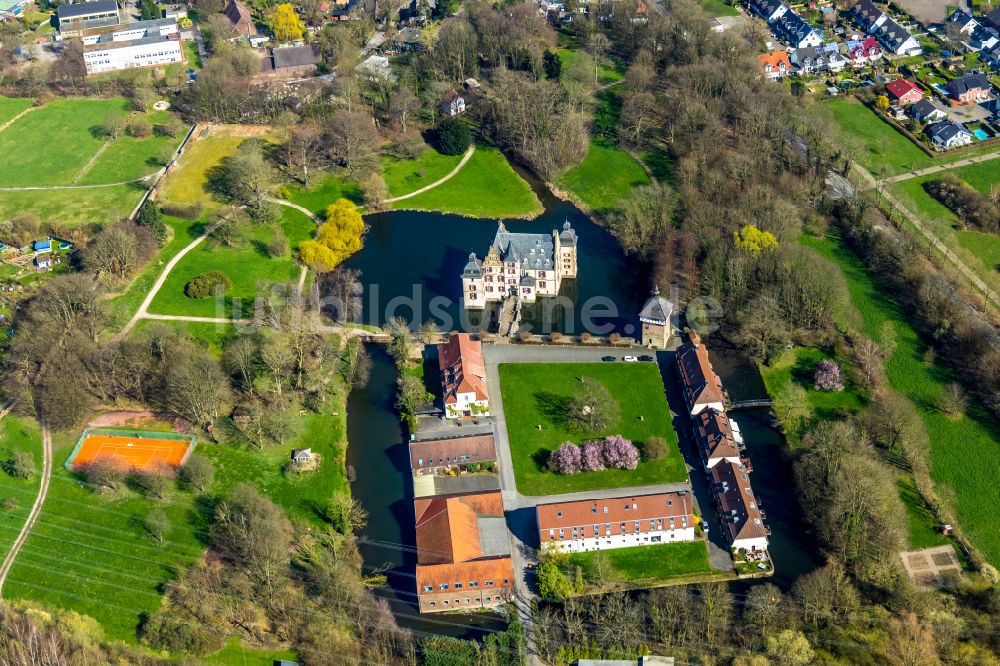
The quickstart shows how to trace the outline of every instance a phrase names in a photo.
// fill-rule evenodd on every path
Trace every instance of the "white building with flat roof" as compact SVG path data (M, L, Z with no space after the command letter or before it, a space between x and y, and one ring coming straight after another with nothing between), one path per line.
M165 65L183 62L183 52L179 35L175 34L166 36L154 34L127 40L102 39L85 47L84 61L88 75L131 69Z

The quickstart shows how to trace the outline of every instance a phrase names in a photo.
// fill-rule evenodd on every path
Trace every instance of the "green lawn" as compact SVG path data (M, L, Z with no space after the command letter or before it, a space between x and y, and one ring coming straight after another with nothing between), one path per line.
M177 566L195 561L203 553L204 506L190 494L174 488L167 500L157 501L127 490L118 495L101 495L80 484L63 466L80 433L54 433L55 464L49 492L42 514L10 574L4 591L8 598L37 600L90 615L99 621L110 638L133 642L141 613L156 610L160 603L160 586L175 577ZM344 415L307 413L301 420L302 433L286 444L261 451L201 443L197 450L211 458L216 468L215 494L223 494L239 483L250 482L284 508L294 523L315 528L322 523L314 510L324 505L333 492L348 488L344 466L345 436ZM281 474L292 448L310 447L323 458L319 472L288 480ZM141 526L141 519L157 504L165 511L171 525L162 546L147 536ZM211 663L240 664L243 657L254 659L245 663L262 663L260 653L231 646L211 659ZM33 490L26 488L17 497L29 506ZM8 490L0 484L0 494Z
M499 370L506 422L518 491L526 495L544 495L588 490L686 481L688 477L679 449L658 367L651 363L619 364L584 363L557 363L553 364L501 364ZM641 448L644 441L653 436L664 437L669 444L670 454L661 460L640 462L636 470L609 470L571 475L558 475L545 469L548 453L567 440L582 444L585 440L620 433ZM582 376L591 377L602 383L617 401L620 408L620 421L603 432L583 433L572 430L562 417L561 410L576 391Z
M527 182L516 173L499 150L480 144L467 164L452 178L443 184L425 193L394 203L393 207L397 209L428 210L474 217L493 218L532 217L542 212L542 205Z
M902 477L897 484L902 501L907 513L908 523L908 533L910 548L917 549L939 546L952 542L939 532L936 518L919 493L910 477Z
M991 564L1000 566L1000 533L996 529L1000 516L1000 493L996 481L1000 472L1000 431L984 410L973 403L967 415L956 419L950 418L934 407L944 388L954 378L946 369L923 361L926 347L900 309L870 277L860 260L846 247L834 238L821 239L805 236L802 241L838 263L847 278L852 301L860 313L864 331L874 338L887 321L895 331L896 349L885 366L891 388L912 401L922 419L931 443L931 471L933 479L945 495L953 492L956 499L958 520L973 544L980 549Z
M607 556L613 571L611 577L618 580L631 581L660 581L674 577L711 572L705 541L669 543L570 554L569 564L573 566L580 565L586 574L591 567L594 557L599 553Z
M346 198L361 206L363 202L363 194L359 185L353 182L346 182L341 179L331 175L323 175L314 179L308 188L293 188L288 192L290 201L306 208L321 217L325 216L326 209L339 198Z
M905 136L886 123L872 111L852 97L843 97L816 105L817 110L830 119L839 130L839 139L852 149L853 157L877 177L884 177L931 165L935 160L926 154Z
M820 361L833 357L816 348L797 347L791 350L787 350L769 366L761 366L761 373L769 395L775 395L793 381L806 389L809 402L814 411L814 417L818 420L825 420L860 411L864 406L865 400L861 393L849 381L845 381L845 391L827 391L815 390L815 371ZM847 369L843 359L833 359L841 366L844 376Z
M650 180L642 166L621 149L599 138L595 138L591 142L587 155L582 162L566 171L557 181L558 185L572 194L590 209L599 212L610 210L635 187L648 184Z
M108 224L125 218L140 201L146 189L140 186L130 184L110 187L40 191L34 190L0 192L0 220L10 219L27 213L33 213L43 221L53 221L65 226L73 226L92 223Z
M739 11L732 5L727 3L722 0L699 0L699 3L706 12L712 17L725 16L739 16Z
M0 462L5 466L10 460L14 452L19 451L30 453L35 460L35 474L29 479L25 480L14 477L5 469L0 469L0 502L13 502L9 508L0 507L0 553L6 554L17 535L29 513L39 486L42 457L41 435L39 427L34 420L7 415L0 425Z
M128 181L143 177L153 173L162 168L164 162L159 158L171 156L188 131L186 126L173 137L157 135L140 139L125 135L118 138L103 151L79 183L84 184L96 184ZM163 123L170 118L169 112L152 112L144 114L152 124Z
M452 156L443 155L432 148L428 146L416 160L403 160L391 155L382 155L383 176L391 197L403 195L417 190L432 183L445 176L455 168L462 159L462 155Z
M300 271L291 253L281 258L272 258L267 255L266 246L273 234L271 227L245 227L243 240L235 247L226 247L209 238L192 250L174 267L149 307L150 313L211 317L249 317L253 315L254 297L262 294L261 289L275 283L297 283ZM232 286L223 299L191 299L184 294L184 286L193 278L215 269L226 274L232 282ZM283 207L281 225L293 248L310 236L315 226L305 215L293 209Z
M602 64L597 67L597 79L599 84L606 84L621 80L624 76L612 66L607 66ZM577 49L560 49L557 53L562 65L562 72L565 73L579 58L580 51Z
M285 650L273 651L247 648L234 640L222 650L204 658L203 661L209 664L217 664L223 666L271 666L278 660L296 661L297 656L293 651Z
M138 322L130 333L130 337L138 336L151 327L164 326L184 333L193 339L205 343L207 349L215 355L220 355L224 349L225 343L235 330L235 325L231 324L177 321L167 321L144 319Z
M991 277L996 280L996 272L1000 271L1000 236L984 232L970 231L957 231L956 235L959 245L976 256L983 262L984 266L992 270Z
M161 191L161 200L179 204L210 203L212 194L206 190L210 170L219 165L222 159L234 153L246 137L217 133L197 140L187 146L178 166L168 176Z
M35 100L30 98L12 98L0 96L0 125L9 121L25 110L33 105Z
M100 130L101 123L109 113L127 114L130 104L124 99L54 98L43 107L24 116L0 133L0 153L4 158L0 165L0 186L68 185L107 140Z

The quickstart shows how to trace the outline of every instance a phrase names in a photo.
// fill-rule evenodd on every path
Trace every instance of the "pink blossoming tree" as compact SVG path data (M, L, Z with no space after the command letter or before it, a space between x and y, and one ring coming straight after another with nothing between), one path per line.
M815 376L815 386L817 390L828 391L842 391L844 388L843 380L840 368L833 360L825 359L818 364Z
M583 471L591 472L605 469L603 450L603 445L599 442L591 441L585 443L582 447L582 456L581 467Z
M639 461L640 455L639 451L631 441L619 435L613 435L605 438L602 448L602 452L605 465L610 468L627 469L632 470L636 469Z
M581 452L580 447L571 442L564 442L559 448L551 452L548 463L549 468L553 471L562 474L575 474L581 470Z

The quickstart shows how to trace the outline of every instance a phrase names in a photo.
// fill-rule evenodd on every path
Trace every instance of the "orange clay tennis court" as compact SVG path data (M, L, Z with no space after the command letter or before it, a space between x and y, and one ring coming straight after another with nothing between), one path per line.
M82 436L74 455L66 465L72 469L79 469L98 461L109 461L117 468L129 471L148 472L158 472L166 469L175 470L183 465L193 445L193 438L158 438L155 434L87 432Z

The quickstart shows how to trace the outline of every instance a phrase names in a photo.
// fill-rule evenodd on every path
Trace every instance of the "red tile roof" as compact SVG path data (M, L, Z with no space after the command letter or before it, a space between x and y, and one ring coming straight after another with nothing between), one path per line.
M489 593L489 591L512 586L514 580L512 562L510 556L501 556L451 564L427 565L418 565L416 569L416 580L418 594L428 594L453 593L460 596L463 592L454 588L455 583L462 583L465 593L476 592ZM442 583L450 586L446 592L439 589ZM433 587L432 591L424 591L425 586ZM478 586L469 586L473 582L477 582Z
M690 493L660 493L647 495L627 496L617 498L540 504L535 508L541 542L560 541L557 530L550 538L548 530L569 529L576 527L592 527L597 524L602 535L606 534L605 524L611 523L611 534L621 533L620 524L625 523L625 534L650 532L649 519L659 519L669 522L670 517L678 518L686 517L689 526L694 526ZM640 521L639 529L635 529L635 521Z
M922 90L915 84L901 77L887 84L886 88L890 95L896 99L901 99L908 93L915 91L922 96L923 94Z
M766 66L770 65L773 71L781 71L780 65L784 63L784 71L791 71L791 66L787 52L783 50L779 50L765 54L760 54L758 58L761 68L766 70Z
M689 407L723 402L722 383L712 368L707 349L701 342L696 332L690 331L689 340L677 351L677 360L684 392Z
M503 517L502 495L495 490L464 495L434 496L414 500L417 556L418 564L438 564L468 561L481 556L477 519L478 515Z
M439 365L443 375L444 400L446 404L457 402L456 393L475 393L476 400L488 400L488 392L485 375L485 365L481 343L470 338L468 334L460 333L452 333L446 343L438 345Z
M731 423L725 412L721 412L714 409L706 409L695 416L694 429L698 444L707 459L730 458L740 458L738 445L734 437Z
M728 529L730 541L763 537L769 535L751 487L747 471L740 466L728 461L724 461L711 468L712 479L716 487L716 495L719 504L720 516Z
M492 434L482 434L461 437L411 441L409 447L411 469L419 469L468 462L496 461L496 452L494 439ZM467 456L466 460L459 460L463 456Z

